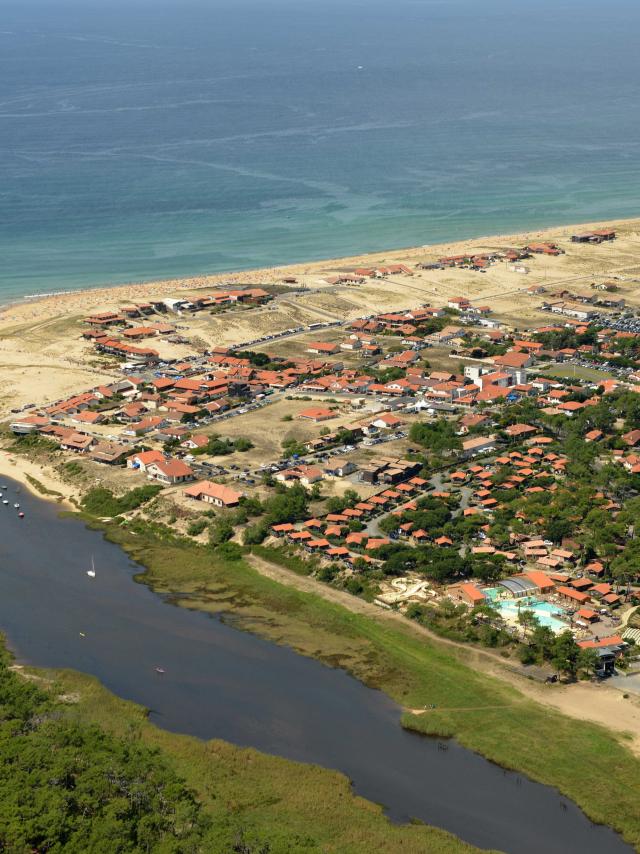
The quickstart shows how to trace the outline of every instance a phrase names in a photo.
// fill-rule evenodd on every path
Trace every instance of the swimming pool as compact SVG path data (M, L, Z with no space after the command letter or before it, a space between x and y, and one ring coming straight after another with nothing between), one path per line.
M490 600L490 604L506 618L516 620L520 611L527 610L532 611L541 624L558 633L568 628L568 624L558 617L565 615L564 609L557 605L531 597L523 597L516 599L498 599L499 595L502 591L498 588L488 588L483 591Z

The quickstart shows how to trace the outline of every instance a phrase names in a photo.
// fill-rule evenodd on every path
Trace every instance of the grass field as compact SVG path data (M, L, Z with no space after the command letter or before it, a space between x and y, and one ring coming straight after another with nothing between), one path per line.
M547 368L543 366L537 366L536 371L541 375L559 378L588 380L596 382L600 382L604 380L614 378L613 374L606 371L602 371L591 368L570 364L564 365L558 364Z
M350 612L315 595L299 592L261 576L243 561L226 564L217 560L211 552L193 547L163 544L147 536L132 537L121 529L110 528L107 534L149 569L140 579L159 591L190 592L189 606L211 611L232 611L243 627L330 664L346 668L369 686L380 688L408 709L435 704L438 710L427 715L405 715L403 725L424 733L455 736L461 743L504 766L522 771L532 778L553 785L579 804L595 822L611 824L636 846L640 845L640 764L625 745L624 738L594 724L578 722L526 698L512 686L474 670L451 649L416 636L410 629ZM473 649L464 652L466 661L473 663Z

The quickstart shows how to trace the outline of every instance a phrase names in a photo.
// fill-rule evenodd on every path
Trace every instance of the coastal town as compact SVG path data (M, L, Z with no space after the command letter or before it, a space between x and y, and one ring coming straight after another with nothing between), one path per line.
M0 149L2 153L0 309L0 854L640 854L640 212L638 186L637 38L640 4L449 2L422 0L311 2L13 2L3 3Z
M342 265L313 276L281 270L261 282L158 291L141 301L121 302L115 289L108 308L93 309L65 326L65 346L95 366L102 379L59 398L28 401L7 412L3 445L8 461L31 461L65 484L79 507L92 506L132 527L145 519L231 556L237 551L296 565L299 571L418 622L447 637L505 650L540 680L579 674L632 685L640 627L636 610L640 597L635 529L640 479L640 262L632 260L635 232L602 229L448 255L424 251L393 263ZM382 302L381 310L367 313L365 306ZM235 331L254 331L233 341Z

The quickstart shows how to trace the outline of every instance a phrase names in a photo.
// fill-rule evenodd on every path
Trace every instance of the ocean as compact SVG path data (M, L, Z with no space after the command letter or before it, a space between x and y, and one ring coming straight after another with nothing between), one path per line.
M588 220L636 216L640 213L639 2L631 0L397 0L126 0L2 0L0 7L0 303L27 295L93 286L259 267Z

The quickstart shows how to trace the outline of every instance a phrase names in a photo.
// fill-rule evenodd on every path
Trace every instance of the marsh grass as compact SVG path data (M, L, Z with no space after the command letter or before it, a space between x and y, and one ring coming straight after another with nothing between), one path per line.
M540 782L554 786L581 806L594 822L610 824L636 846L640 845L640 764L626 746L624 737L595 724L573 719L526 698L512 686L473 669L473 650L457 651L416 635L410 627L355 614L312 593L303 593L262 576L244 561L223 562L205 547L179 542L161 542L151 535L133 536L124 529L108 525L106 535L127 550L131 557L148 568L137 578L159 592L188 594L188 607L234 615L234 624L334 666L344 667L369 686L381 689L408 710L434 705L436 710L418 715L404 715L403 726L424 734L455 737L461 744L508 768L517 770Z

